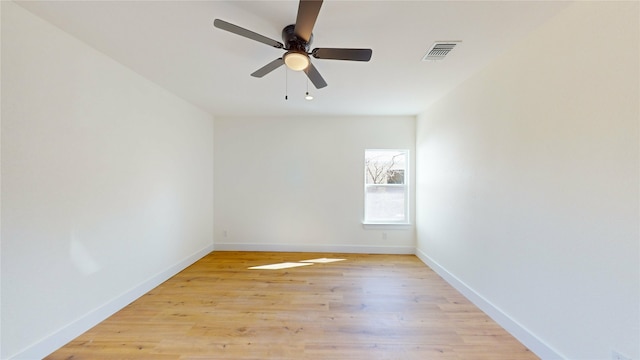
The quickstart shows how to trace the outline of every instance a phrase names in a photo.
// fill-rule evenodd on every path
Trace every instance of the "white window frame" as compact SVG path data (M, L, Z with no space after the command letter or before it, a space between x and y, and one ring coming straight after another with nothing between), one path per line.
M364 185L363 189L364 201L363 203L364 207L363 212L364 214L363 225L410 225L410 213L409 215L410 205L409 203L410 199L410 154L409 149L365 149L364 153L363 170L364 179L363 180ZM377 221L368 219L367 212L367 188L376 186L377 187L383 186L390 187L404 187L404 218L400 220L383 220ZM386 152L401 152L405 154L404 177L404 184L367 184L367 177L366 158L367 152L375 152L373 151Z

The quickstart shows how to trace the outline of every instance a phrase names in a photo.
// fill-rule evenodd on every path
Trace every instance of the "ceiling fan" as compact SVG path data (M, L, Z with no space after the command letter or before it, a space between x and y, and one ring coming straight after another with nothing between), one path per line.
M309 56L310 55L317 59L326 59L360 61L369 61L372 55L372 49L334 48L316 48L309 52L313 36L312 31L323 2L322 0L300 0L295 24L287 25L282 31L282 37L283 43L230 23L219 19L214 20L214 27L287 51L283 56L271 62L254 72L251 76L261 78L284 64L291 70L304 71L309 79L317 89L327 86L326 82L311 62Z

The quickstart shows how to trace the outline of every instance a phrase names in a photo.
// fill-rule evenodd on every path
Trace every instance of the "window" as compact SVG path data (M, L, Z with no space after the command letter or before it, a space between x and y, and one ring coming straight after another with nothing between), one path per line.
M405 224L409 222L408 211L408 150L365 150L365 197L364 220L365 224Z

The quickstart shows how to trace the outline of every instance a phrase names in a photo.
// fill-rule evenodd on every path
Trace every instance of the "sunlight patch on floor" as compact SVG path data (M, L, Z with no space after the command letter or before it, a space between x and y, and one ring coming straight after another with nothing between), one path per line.
M247 269L256 270L274 270L291 268L319 264L336 262L345 260L347 259L325 258L319 258L315 259L305 260L298 262L288 262L273 264L257 266L250 267Z
M307 263L329 263L334 262L347 260L345 259L327 258L317 258L319 259L304 260L300 262Z
M249 267L249 269L262 269L273 270L291 268L303 266L313 265L313 263L288 262L284 262L286 263L281 263L266 265L259 266Z

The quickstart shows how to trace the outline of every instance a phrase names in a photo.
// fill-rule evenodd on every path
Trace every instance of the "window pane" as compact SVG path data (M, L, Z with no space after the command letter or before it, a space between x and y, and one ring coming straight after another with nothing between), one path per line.
M365 174L366 184L405 184L406 152L394 150L367 150L365 153Z
M398 186L372 185L365 188L365 216L368 221L378 222L383 221L400 222L405 221L405 186Z

